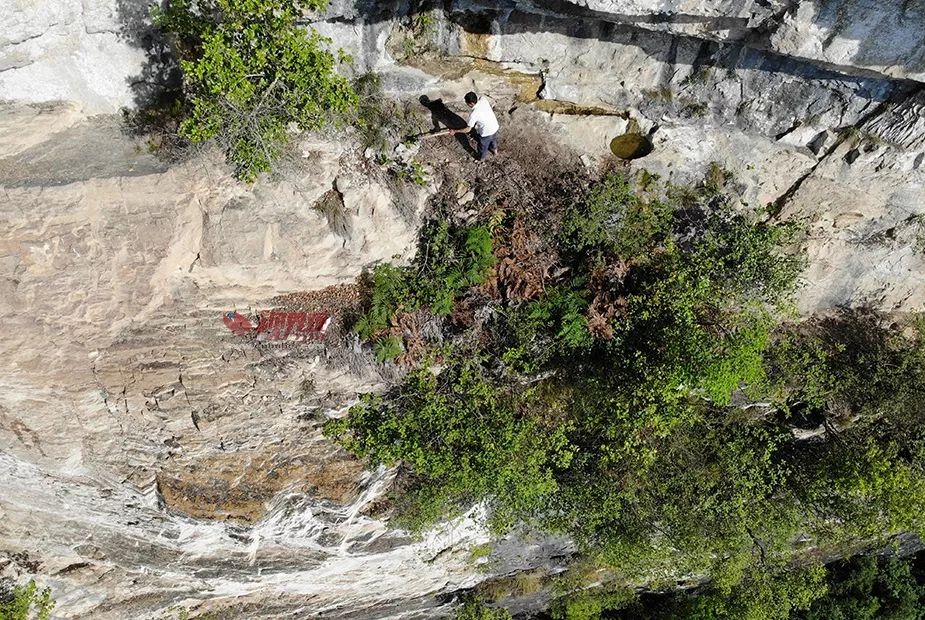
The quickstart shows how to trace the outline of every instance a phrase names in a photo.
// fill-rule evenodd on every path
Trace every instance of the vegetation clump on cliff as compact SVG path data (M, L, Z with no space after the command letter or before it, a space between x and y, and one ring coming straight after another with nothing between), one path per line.
M51 590L47 588L39 589L35 581L31 580L23 585L15 585L10 579L0 579L0 620L48 620L56 604L51 596Z
M614 620L693 620L724 617L747 618L787 617L796 620L920 620L925 612L925 572L921 563L923 555L908 558L863 555L832 563L824 567L785 571L771 576L763 585L744 580L732 593L724 593L713 586L682 593L647 594L623 604L620 610L612 608L605 615ZM792 603L799 599L801 609L782 614L780 603Z
M179 130L181 135L194 143L215 140L224 151L239 178L252 183L260 173L268 171L287 143L292 129L305 130L317 129L327 121L355 106L356 96L348 80L336 72L337 64L349 60L346 56L332 52L326 47L330 42L314 31L298 24L304 10L324 10L328 0L169 0L164 7L154 10L155 23L164 31L170 33L183 76L184 117Z
M565 172L514 192L496 191L481 197L475 221L459 222L449 201L437 205L422 232L419 256L411 267L380 266L373 275L367 311L356 326L360 334L411 368L403 382L383 395L367 395L342 419L329 421L326 431L351 451L376 463L404 465L402 491L395 499L403 522L417 528L485 501L497 530L523 525L566 533L579 542L587 562L603 568L613 583L667 583L687 575L708 576L729 607L709 617L785 617L824 593L823 572L811 562L813 548L829 553L904 531L921 531L925 504L923 435L917 386L925 374L925 331L919 323L887 327L878 316L847 313L797 323L790 305L803 260L793 249L797 227L738 210L721 182L683 189L612 173L591 181L576 173Z

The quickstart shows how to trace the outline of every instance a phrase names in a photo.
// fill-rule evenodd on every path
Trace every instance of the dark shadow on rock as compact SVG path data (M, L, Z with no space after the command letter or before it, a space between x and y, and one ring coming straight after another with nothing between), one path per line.
M181 75L177 61L174 57L167 36L152 24L150 0L116 0L116 10L120 25L120 37L145 53L146 61L140 74L130 77L128 81L134 95L134 105L140 111L158 110L171 107L181 94Z
M448 108L442 99L431 100L427 95L422 95L419 99L420 103L429 110L434 131L446 128L451 129L460 129L468 126L467 121L459 115ZM455 138L465 150L474 156L477 154L468 137L463 134L456 134Z
M143 137L152 153L165 162L176 162L184 159L189 143L177 133L183 114L182 75L167 35L154 26L151 14L151 0L116 0L116 9L120 27L119 37L144 52L146 59L140 74L128 78L129 85L133 93L134 109L123 109L123 131L135 137Z

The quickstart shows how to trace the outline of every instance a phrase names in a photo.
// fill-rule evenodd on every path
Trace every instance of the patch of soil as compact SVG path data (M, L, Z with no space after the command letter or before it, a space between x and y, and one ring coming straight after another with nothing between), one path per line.
M255 522L265 514L267 504L275 495L284 490L307 493L345 505L357 497L358 481L364 469L361 461L341 453L330 456L305 455L283 459L272 450L254 453L230 452L214 456L173 469L167 468L157 473L156 479L159 491L168 507L196 518Z
M271 299L270 302L277 310L312 312L333 314L347 310L355 310L361 303L361 290L359 284L352 283L326 287L317 291L298 292L278 296Z

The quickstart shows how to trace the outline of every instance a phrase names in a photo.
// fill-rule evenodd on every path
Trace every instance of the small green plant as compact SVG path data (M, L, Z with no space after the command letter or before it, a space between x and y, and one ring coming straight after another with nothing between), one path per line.
M401 42L401 48L404 59L410 59L421 54L433 51L435 44L434 38L436 33L436 27L437 23L433 12L422 10L410 17Z
M427 187L427 176L423 166L419 161L412 159L406 164L398 163L395 168L397 178L402 182L411 183L419 187Z
M696 70L691 72L683 81L683 85L702 85L707 83L713 74L711 67L705 65L697 68Z
M376 357L378 361L383 362L392 360L401 355L404 351L401 340L398 336L390 335L376 341L373 348Z
M436 25L436 21L432 12L428 11L422 11L412 17L412 29L416 34L425 35L432 32Z
M849 126L839 130L839 135L845 143L855 148L865 145L880 146L885 143L881 137L855 126Z
M913 219L914 230L914 234L912 246L914 252L921 255L925 255L925 216L919 215Z
M718 162L712 161L709 165L705 176L703 185L710 195L716 195L721 193L732 178L732 174L727 170Z
M486 544L476 545L470 549L470 559L473 561L477 561L490 556L493 550L492 544L488 543L484 543Z
M391 152L395 142L408 136L422 131L422 118L417 106L387 97L383 91L380 75L370 72L361 75L353 81L353 88L357 95L358 105L345 116L348 122L356 128L362 145L364 149L370 148L377 152L377 164L388 165L391 161L386 153Z
M417 305L405 270L387 263L376 266L372 275L370 300L367 311L359 319L354 326L354 330L364 339L370 339L378 332L388 327L393 316L403 308L410 310L416 309Z
M35 581L31 579L26 585L13 585L9 580L0 580L0 620L48 620L55 605L49 588L39 589Z
M372 148L381 153L387 150L388 144L387 129L397 110L397 106L392 102L386 99L382 90L381 79L378 74L368 72L354 79L353 87L357 95L358 103L352 123L359 133L361 143L364 148Z
M403 39L402 43L402 47L404 58L410 58L414 56L416 51L416 44L414 38L409 36Z
M362 338L369 339L388 326L393 317L400 312L410 312L427 306L436 316L445 316L451 313L457 295L467 288L484 282L495 261L491 235L485 227L451 227L447 220L431 220L423 226L416 261L410 268L401 268L386 264L377 266L373 274L367 310L353 327Z
M685 105L682 111L682 114L694 118L701 118L706 116L709 111L709 107L706 103L700 102L692 102Z

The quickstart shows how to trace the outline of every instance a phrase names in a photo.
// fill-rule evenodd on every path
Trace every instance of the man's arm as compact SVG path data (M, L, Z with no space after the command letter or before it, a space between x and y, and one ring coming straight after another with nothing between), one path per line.
M467 126L462 128L452 130L453 134L467 133L473 130L477 120L476 116L476 112L474 109L469 115Z

